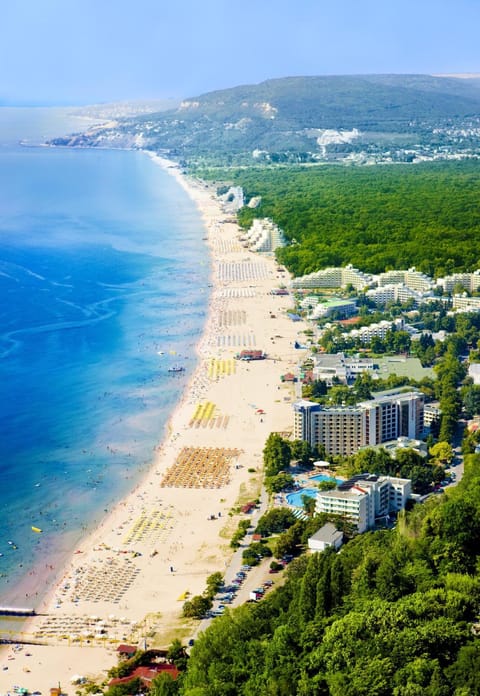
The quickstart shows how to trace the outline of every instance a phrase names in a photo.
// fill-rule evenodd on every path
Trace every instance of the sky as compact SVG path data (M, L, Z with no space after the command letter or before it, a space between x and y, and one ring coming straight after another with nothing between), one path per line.
M21 104L89 104L109 101L192 97L210 91L284 76L389 73L422 73L435 74L480 73L480 50L478 40L480 21L480 0L277 0L0 0L0 103Z

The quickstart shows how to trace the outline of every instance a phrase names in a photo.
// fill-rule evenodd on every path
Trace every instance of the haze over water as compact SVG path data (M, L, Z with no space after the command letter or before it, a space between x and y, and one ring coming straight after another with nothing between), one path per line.
M42 585L34 588L41 595L67 552L75 547L84 527L91 527L123 493L132 488L142 469L152 461L155 446L160 442L167 421L195 364L194 347L202 332L206 313L209 264L202 223L197 209L177 182L141 152L56 149L18 146L18 139L35 140L83 128L56 109L0 109L0 372L1 395L0 406L0 603L36 604L17 580L42 574ZM187 368L180 377L168 374L168 367L179 362ZM32 525L42 529L41 535L31 531Z

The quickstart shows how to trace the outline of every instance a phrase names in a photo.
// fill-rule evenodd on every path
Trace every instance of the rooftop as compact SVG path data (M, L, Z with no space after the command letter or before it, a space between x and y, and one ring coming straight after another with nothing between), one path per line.
M311 539L328 543L332 543L339 538L343 537L343 533L337 529L332 523L329 522L324 525L316 532L309 538Z

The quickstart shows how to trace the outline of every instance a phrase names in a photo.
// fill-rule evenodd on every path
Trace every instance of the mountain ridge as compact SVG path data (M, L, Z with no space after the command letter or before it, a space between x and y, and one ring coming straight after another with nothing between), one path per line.
M335 161L340 153L377 152L383 136L387 134L406 149L418 143L438 142L440 147L446 144L440 129L455 127L465 129L480 126L480 79L451 78L426 75L386 75L305 76L268 79L255 85L248 84L210 92L183 100L178 108L121 120L111 129L97 131L94 137L84 134L71 140L59 139L53 144L101 146L127 145L162 151L175 158L191 161L200 158L215 158L225 161L232 157L238 162L251 160L254 152L263 152L268 155L295 157L301 154L304 159L315 161L330 154ZM326 147L317 143L317 131L358 129L362 135L348 146L344 143Z

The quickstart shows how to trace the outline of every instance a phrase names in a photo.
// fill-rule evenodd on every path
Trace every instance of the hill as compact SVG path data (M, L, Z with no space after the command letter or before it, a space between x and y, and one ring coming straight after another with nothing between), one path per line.
M478 552L474 542L480 532L480 500L479 455L469 455L466 461L465 478L457 487L400 517L396 529L354 536L337 555L333 550L301 556L291 564L286 583L259 603L250 604L228 611L199 636L191 653L186 673L171 693L204 696L267 694L279 695L384 696L478 694L478 671L480 667L480 648L477 635L480 586L478 575ZM295 532L305 540L312 532L312 523L296 522Z
M313 161L343 158L348 154L374 155L380 151L398 147L402 150L447 147L452 144L461 149L477 148L480 107L480 80L422 75L368 75L352 76L288 77L213 92L184 100L177 109L120 120L114 128L55 141L54 144L87 145L129 144L163 151L172 156L190 161L202 158L239 162L260 159Z

